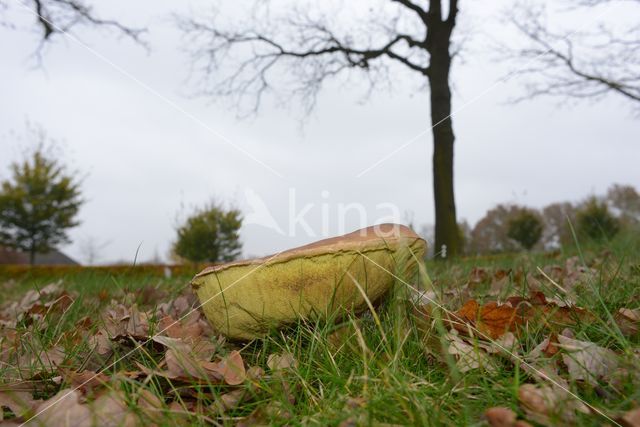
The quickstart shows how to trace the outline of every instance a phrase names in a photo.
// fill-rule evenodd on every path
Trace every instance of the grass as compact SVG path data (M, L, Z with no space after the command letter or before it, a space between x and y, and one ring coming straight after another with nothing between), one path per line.
M144 389L162 401L161 416L151 419L156 425L231 425L254 422L277 425L486 425L482 414L490 407L501 406L513 409L521 418L528 418L518 401L519 385L535 381L520 365L497 355L491 360L500 368L491 373L478 369L461 373L451 356L442 353L443 329L436 323L425 330L421 317L407 300L406 286L398 281L394 293L372 312L346 318L337 324L301 322L284 331L275 331L265 339L248 343L225 343L219 353L223 355L239 349L246 366L263 368L267 374L236 387L212 383L173 381L157 376L135 376L142 366L155 370L165 351L150 342L129 354L137 343L125 340L119 343L109 361L97 362L90 357L92 349L86 337L101 327L99 317L112 299L148 310L183 293L189 277L159 278L149 279L76 274L62 279L62 287L77 294L74 303L64 312L47 314L36 322L25 319L18 322L14 331L20 337L16 355L42 355L43 351L59 346L66 355L62 368L75 371L86 369L103 372L112 379L105 387L117 390L138 423L149 423L149 414L141 409L139 397ZM594 387L579 381L569 381L572 391L612 418L638 405L640 401L640 388L637 380L639 336L624 336L612 320L619 308L640 308L640 237L631 233L604 244L585 245L553 254L514 254L467 258L449 262L427 261L427 269L442 300L449 309L456 310L470 297L483 302L497 297L488 294L492 282L490 278L463 289L474 269L482 269L490 276L500 268L508 272L499 296L526 295L532 285L529 281L538 268L564 264L567 259L578 255L581 264L593 266L598 274L576 286L576 304L595 314L595 321L579 323L573 327L576 338L610 348L630 361L630 374L615 383L604 381ZM36 398L49 398L72 383L43 360L39 363L37 357L24 365L21 374ZM7 337L11 328L0 328L0 362L0 377L5 384L15 384L15 359L1 353L10 341ZM4 285L4 299L13 300L29 289L42 289L48 282L46 278L26 279ZM542 326L533 325L518 338L522 355L536 346L549 333ZM274 372L267 367L269 355L291 353L298 362L298 368ZM232 390L245 390L242 404L228 404L225 411L215 409ZM579 414L574 423L581 425L602 425L606 420L596 414ZM561 291L547 280L538 282L548 297L564 297ZM88 317L92 322L86 334L78 332ZM150 325L157 330L157 319L151 318ZM461 289L453 296L444 291ZM5 409L5 414L9 419L14 415Z

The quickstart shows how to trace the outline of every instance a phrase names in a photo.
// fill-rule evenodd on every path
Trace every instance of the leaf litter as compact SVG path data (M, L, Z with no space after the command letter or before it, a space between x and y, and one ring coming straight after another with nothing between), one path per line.
M254 402L252 411L234 419L240 425L249 425L275 418L285 421L292 416L286 405L296 404L297 384L294 373L299 369L299 361L288 351L270 354L264 362L269 373L259 366L250 366L242 355L243 349L227 342L213 330L197 307L197 300L189 292L170 299L163 292L150 288L138 294L126 293L110 301L107 294L97 296L102 308L98 315L79 319L74 328L48 340L41 339L48 320L60 320L79 299L76 293L66 291L58 281L41 289L28 291L20 299L0 305L0 362L3 368L0 389L0 415L9 423L20 424L46 409L48 425L94 425L99 419L101 425L139 425L143 423L162 423L168 415L176 423L191 424L195 418L213 424L248 402ZM451 311L438 310L429 302L438 298L436 293L421 295L415 311L421 333L429 335L438 321L444 326L444 352L455 360L456 369L463 373L481 370L489 375L518 366L530 379L517 388L518 412L506 407L489 408L484 417L490 425L527 427L529 421L544 425L573 425L582 416L593 416L593 410L574 395L586 387L596 390L619 387L622 378L634 377L635 384L640 384L637 371L639 353L604 347L588 340L582 331L578 339L574 332L598 320L595 314L576 305L575 292L595 276L595 270L583 267L570 258L564 266L548 266L536 274L507 270L474 268L461 286L453 286L441 296L460 304ZM612 316L614 326L626 337L637 335L640 318L640 309L623 307ZM610 415L622 425L638 426L638 409ZM265 398L266 391L260 382L266 380L286 398L287 404ZM543 283L552 280L562 297L545 296ZM524 279L529 283L530 294L516 293L513 284ZM366 419L361 411L358 416L345 419L344 425L356 425ZM345 336L340 345L331 347L336 353L352 347L343 345L354 337ZM128 357L121 363L116 361L138 347L140 355ZM345 409L355 411L364 407L365 403ZM478 289L483 289L488 299L478 297ZM425 345L434 345L434 341L425 338ZM29 341L41 346L26 346ZM429 349L432 355L441 350Z

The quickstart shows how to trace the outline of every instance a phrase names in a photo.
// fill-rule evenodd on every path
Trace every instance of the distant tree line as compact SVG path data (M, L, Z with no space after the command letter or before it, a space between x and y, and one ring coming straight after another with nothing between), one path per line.
M591 241L601 242L609 240L622 230L640 230L640 194L633 186L616 184L609 188L606 194L598 196L591 196L578 203L564 202L556 202L539 209L513 204L499 204L490 210L472 227L466 222L459 223L459 227L464 253L469 255L536 250L541 251L554 250L580 243ZM430 241L429 228L423 227L422 233Z

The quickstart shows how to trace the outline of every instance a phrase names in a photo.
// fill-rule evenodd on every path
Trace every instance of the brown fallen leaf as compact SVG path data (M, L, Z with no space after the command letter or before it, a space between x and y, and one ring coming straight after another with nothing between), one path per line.
M614 320L618 326L623 335L628 336L632 336L637 334L640 329L640 309L633 309L621 308L614 316Z
M616 422L620 423L624 427L640 427L640 408L636 408L627 412L621 416L616 419Z
M535 324L543 326L553 331L582 322L591 322L596 319L591 313L584 309L573 306L567 306L561 307L553 302L549 302L541 292L533 292L529 298L518 296L508 297L506 303L489 302L481 307L476 300L469 300L457 311L453 313L445 313L443 317L444 322L464 334L474 334L479 332L482 338L496 339L508 332L518 333L520 328L528 324Z
M211 363L201 359L194 353L190 345L178 339L166 337L156 336L153 341L164 343L168 348L165 355L165 360L167 367L167 377L175 379L195 378L216 381L222 379L222 376L216 374L208 369L203 363Z
M29 413L38 405L39 401L34 400L31 392L21 391L0 391L0 422L3 418L3 414L2 407L6 407L10 409L16 417L21 417Z
M478 267L474 267L471 271L469 276L468 283L471 285L477 285L483 283L489 279L490 275L488 271L484 268Z
M51 398L43 402L38 406L37 411L41 413L32 419L25 425L30 426L40 426L45 419L48 426L61 427L88 427L92 426L92 418L90 409L87 405L80 403L81 393L78 391L70 389L63 389Z
M138 424L136 416L129 408L126 402L126 395L121 391L112 390L103 394L90 404L88 405L91 412L91 425L99 425L102 427L132 427Z
M449 324L457 330L463 333L469 332L467 324L477 329L483 337L488 337L492 339L496 339L509 331L514 331L519 321L515 308L509 304L499 304L495 302L490 302L481 307L475 300L470 300L459 310L451 315L446 316Z
M226 383L230 385L238 385L244 382L247 377L242 357L238 351L234 350L229 355L225 357L219 362L217 364L211 365L207 368L222 375Z
M494 407L486 410L484 414L485 417L490 426L495 427L531 427L531 425L525 421L517 420L517 414L512 410L508 408L502 407Z
M562 335L557 335L558 347L563 350L562 359L568 370L570 378L574 380L583 380L593 385L598 385L598 379L602 377L606 378L615 371L619 364L618 357L616 353L609 349L603 348L592 342L576 340Z
M96 373L96 372L87 370L80 372L69 370L59 369L63 379L68 383L71 388L81 391L84 395L95 390L103 387L109 383L110 379L108 376L101 372Z
M26 312L31 315L38 315L41 317L46 315L49 313L63 313L74 303L74 298L70 294L66 292L62 292L58 297L51 301L46 302L42 303L40 302L33 305Z
M497 269L494 274L488 293L490 295L498 295L505 291L510 282L510 278L511 270Z
M104 359L110 357L113 352L113 347L112 343L107 334L106 330L100 330L94 335L88 337L88 342L90 347L95 354Z
M103 322L108 336L113 340L134 340L141 341L150 338L149 333L149 322L150 314L139 310L136 304L129 306L119 303L114 304L112 301L112 305L106 309L102 317Z
M280 354L271 354L268 358L267 362L267 366L273 371L289 369L296 369L298 366L298 362L292 354L287 352Z
M238 351L233 351L227 356L214 363L209 359L217 347L215 344L202 340L195 343L191 342L185 342L179 339L165 336L154 336L153 340L167 347L164 362L167 367L167 371L153 371L139 364L140 369L148 375L159 375L167 378L184 381L196 379L217 383L224 382L230 385L237 385L243 383L247 376L242 358Z
M459 337L456 330L452 330L444 336L449 343L447 352L456 358L456 365L462 373L475 369L482 368L489 372L495 372L496 368L492 363L486 352L481 349L466 342Z
M496 339L491 341L478 341L477 345L485 350L488 354L502 354L506 353L506 357L514 357L509 353L514 353L517 345L518 345L518 341L515 335L511 332L508 332Z
M587 414L591 412L586 405L571 395L562 388L555 385L546 385L538 386L531 384L523 384L518 391L518 398L523 408L527 414L528 418L538 423L549 426L554 426L566 424L573 424L576 420L576 411ZM568 384L560 384L564 387L568 388Z
M39 350L20 356L15 367L22 377L31 378L41 373L48 373L56 371L59 366L63 365L66 357L63 347L55 346L45 351ZM4 374L8 376L7 372Z
M157 424L161 424L164 418L163 413L164 402L155 394L145 389L140 389L138 392L137 406L142 414L148 418L151 421Z
M282 422L290 419L291 415L282 402L275 400L277 401L271 401L265 405L258 407L248 416L240 420L236 426L237 427L248 427L265 426L273 424L275 423L269 421L274 419ZM281 424L287 425L285 422Z
M247 391L243 389L239 389L223 394L219 398L215 399L214 403L210 406L211 410L220 415L221 415L232 409L236 408L245 400L248 395Z
M158 326L161 332L170 337L186 340L190 339L193 340L202 339L204 330L203 325L199 321L201 316L199 312L193 311L183 319L177 321L169 315L162 317Z

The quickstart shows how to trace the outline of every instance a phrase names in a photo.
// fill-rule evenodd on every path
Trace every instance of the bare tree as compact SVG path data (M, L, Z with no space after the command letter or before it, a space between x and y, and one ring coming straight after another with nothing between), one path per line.
M608 190L605 198L608 203L618 215L624 225L640 224L640 195L636 189L630 185L613 184Z
M509 16L510 21L524 38L524 43L519 47L507 49L507 56L521 66L524 59L527 66L517 72L525 78L525 93L515 101L542 96L554 96L563 99L598 99L608 94L616 94L631 102L633 108L640 110L640 25L636 24L626 25L611 19L603 23L583 24L584 28L558 29L547 21L544 7L534 6L530 3L520 2ZM589 20L605 14L609 11L604 9L620 2L615 0L565 0L564 11L559 12L560 16L591 12ZM640 0L631 0L630 3L640 6ZM640 15L640 7L634 12ZM576 21L581 22L580 17Z
M141 45L147 47L141 36L146 30L142 28L135 28L127 26L115 20L102 18L94 12L93 8L83 0L0 0L0 21L6 26L13 27L7 17L12 10L30 9L35 19L35 24L40 31L41 37L38 52L47 43L51 41L55 36L72 30L78 27L85 26L100 27L112 29L121 35L129 38Z
M194 70L203 78L202 94L211 97L228 97L240 112L256 113L264 96L279 84L278 93L283 99L298 98L308 113L314 106L317 94L326 81L355 72L364 74L372 90L379 84L391 81L391 66L396 65L410 71L430 87L432 133L434 142L433 161L433 179L435 202L435 243L437 252L445 244L449 255L456 255L460 250L454 197L453 172L454 136L451 118L451 94L449 78L454 51L451 40L458 13L458 0L383 0L367 8L371 19L345 25L339 12L327 18L315 3L289 3L283 16L273 17L269 7L256 7L247 25L237 28L226 27L222 17L183 17L178 19L179 26L188 37Z
M112 242L110 241L100 241L94 236L87 236L81 240L79 246L85 261L86 265L92 266L99 262L102 257L103 250Z
M542 240L544 249L555 249L569 245L574 242L573 234L571 228L575 223L576 207L569 202L555 202L543 208L542 214L545 224Z

